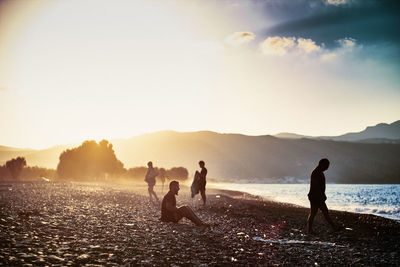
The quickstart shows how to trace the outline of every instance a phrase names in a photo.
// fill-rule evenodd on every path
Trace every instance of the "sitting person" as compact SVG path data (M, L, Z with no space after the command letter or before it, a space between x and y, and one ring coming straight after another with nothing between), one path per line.
M180 189L179 182L175 181L171 181L169 185L169 191L164 197L162 201L161 210L161 221L166 222L173 222L178 223L184 216L190 220L197 226L210 226L207 224L202 222L195 214L190 207L186 206L182 206L178 208L176 206L176 199L175 195L177 195Z

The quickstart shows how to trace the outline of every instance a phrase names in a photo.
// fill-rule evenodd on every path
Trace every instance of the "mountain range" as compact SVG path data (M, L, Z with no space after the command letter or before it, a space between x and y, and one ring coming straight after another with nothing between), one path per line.
M390 124L382 123L372 126L367 127L366 129L360 132L348 133L338 136L311 136L301 135L294 133L280 133L274 136L280 138L298 139L302 138L319 139L339 141L355 142L372 143L400 143L400 119Z
M400 120L390 124L379 124L358 133L350 133L334 137L307 137L290 134L273 136L269 135L257 136L249 136L238 134L224 134L206 131L181 133L172 131L164 131L146 134L126 139L109 140L113 145L117 158L121 160L126 168L137 166L145 166L148 160L152 160L156 166L166 167L183 166L187 168L191 174L198 168L197 161L204 160L209 171L208 176L210 180L233 182L259 182L263 183L272 182L307 182L310 173L320 158L327 157L331 162L331 167L327 172L328 182L347 183L400 183L400 142L395 141L400 139ZM22 149L0 146L0 164L4 164L5 161L18 156L24 156L30 166L34 165L51 168L57 168L59 154L66 149L78 146L78 143L69 145L57 146L42 150Z

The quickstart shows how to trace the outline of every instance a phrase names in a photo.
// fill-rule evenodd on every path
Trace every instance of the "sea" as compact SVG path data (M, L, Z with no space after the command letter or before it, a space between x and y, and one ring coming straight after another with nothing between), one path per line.
M326 191L327 199L326 203L329 209L361 213L371 214L400 221L400 184L326 184ZM278 184L222 183L212 183L207 185L208 186L217 188L244 192L264 198L280 202L290 203L305 207L309 207L309 202L307 196L309 189L309 184Z

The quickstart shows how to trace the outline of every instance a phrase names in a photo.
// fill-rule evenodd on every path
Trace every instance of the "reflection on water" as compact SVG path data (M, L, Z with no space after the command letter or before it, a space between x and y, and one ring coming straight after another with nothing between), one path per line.
M353 212L373 214L397 220L400 220L400 185L386 185L344 184L327 184L326 191L328 208L333 209ZM247 184L215 183L209 185L223 189L237 190L259 196L276 201L290 203L306 207L310 207L307 195L309 188L309 184Z

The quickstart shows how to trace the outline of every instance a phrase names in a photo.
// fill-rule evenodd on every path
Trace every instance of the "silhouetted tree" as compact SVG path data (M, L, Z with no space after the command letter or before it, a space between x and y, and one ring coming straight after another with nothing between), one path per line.
M181 180L186 180L188 177L188 171L186 168L182 167L174 167L166 171L166 176L170 178L171 179Z
M43 178L47 178L53 180L56 178L56 170L54 169L49 169L36 166L30 167L29 165L22 170L20 177L20 179L25 180L41 180L42 176Z
M143 180L145 176L147 171L147 167L142 166L140 167L134 167L127 170L127 175L130 177L135 178L133 179Z
M17 179L19 176L22 170L26 165L26 161L24 157L17 157L16 159L12 159L6 162L6 167L9 171L13 179Z
M107 179L108 176L113 176L121 174L124 172L123 164L117 159L111 143L106 140L103 140L98 143L92 140L83 142L81 146L71 149L69 149L61 153L59 162L57 169L58 176L63 179L83 180L102 180Z
M3 181L7 181L11 179L11 175L9 170L8 169L5 165L1 166L0 167L0 180Z

